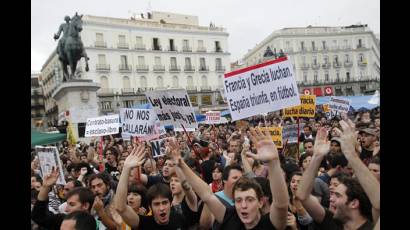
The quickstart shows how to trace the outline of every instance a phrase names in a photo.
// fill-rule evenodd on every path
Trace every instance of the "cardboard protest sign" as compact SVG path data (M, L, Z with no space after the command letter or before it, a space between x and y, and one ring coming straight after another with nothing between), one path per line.
M299 94L296 82L292 64L287 57L277 59L253 66L241 69L225 74L224 84L225 92L227 98L230 111L232 117L232 121L238 120L263 113L275 111L292 106L296 106L300 104Z
M262 132L263 131L268 130L270 132L272 139L272 140L275 144L277 148L283 148L282 133L282 127L261 127Z
M120 115L116 114L115 115L111 115L92 118L88 118L87 120L85 133L85 137L101 136L120 133L119 132L119 127L120 123L119 120L119 116Z
M165 154L165 139L162 139L158 140L150 141L152 152L152 157L155 158L166 155Z
M293 124L291 125L287 125L282 127L282 139L284 140L288 140L288 143L297 143L298 141L298 126L297 124Z
M53 167L59 170L59 176L57 180L56 184L61 184L65 186L66 182L64 178L64 173L58 151L56 147L48 147L36 146L35 149L39 159L41 172L42 172L43 179L46 174L50 174Z
M221 118L221 112L219 111L208 111L207 113L206 111L206 116L205 120L207 124L218 124L220 122Z
M182 127L181 124L186 128L197 128L198 123L197 123L194 111L192 107L187 93L185 89L171 89L173 90L149 91L145 93L147 99L151 104L156 113L158 118L160 121L162 126L171 125L175 127Z
M121 121L122 133L125 135L135 136L139 137L153 135L154 133L155 121L157 117L153 109L138 109L120 108L120 117Z
M351 101L348 99L343 98L339 97L330 97L329 104L328 102L330 110L337 111L340 113L344 112L347 113L349 112L350 106Z
M313 117L315 116L316 108L316 96L314 95L300 95L300 99L302 105L289 108L285 108L283 111L283 117Z

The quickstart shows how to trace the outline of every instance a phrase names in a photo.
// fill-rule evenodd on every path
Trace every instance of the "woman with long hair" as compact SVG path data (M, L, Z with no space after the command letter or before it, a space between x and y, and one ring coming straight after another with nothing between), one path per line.
M212 171L212 176L213 180L209 185L213 193L224 190L223 189L223 183L222 179L223 167L219 164L215 164L215 165Z

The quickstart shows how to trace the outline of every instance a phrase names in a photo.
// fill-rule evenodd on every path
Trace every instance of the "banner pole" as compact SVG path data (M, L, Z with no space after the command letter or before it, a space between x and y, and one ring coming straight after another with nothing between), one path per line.
M298 142L297 147L297 160L299 160L300 152L300 146L299 148L300 144L300 117L297 117L298 131L297 141L298 140L297 144Z
M103 158L103 136L101 136L100 147L100 151L99 156L100 160L99 171L102 172L104 171Z

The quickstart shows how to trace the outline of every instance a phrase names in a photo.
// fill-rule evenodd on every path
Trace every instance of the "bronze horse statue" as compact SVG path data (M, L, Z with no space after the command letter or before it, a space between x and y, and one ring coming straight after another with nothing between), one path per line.
M59 44L57 48L57 52L59 56L59 59L62 65L63 73L64 76L63 81L67 81L72 79L75 77L75 73L77 66L77 62L84 56L86 64L85 70L88 72L89 71L88 62L89 59L86 53L79 33L82 31L82 14L81 16L76 13L71 19L66 17L67 24L60 25L59 33L54 35L54 39L58 39L62 29L65 32L64 36L60 39ZM69 75L67 67L69 64L71 72Z

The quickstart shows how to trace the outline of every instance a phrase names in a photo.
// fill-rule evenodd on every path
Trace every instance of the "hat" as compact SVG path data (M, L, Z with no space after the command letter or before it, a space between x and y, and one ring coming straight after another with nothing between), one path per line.
M338 137L333 137L331 140L331 142L334 141L338 142L339 146L341 143L341 139Z
M363 128L365 129L361 129L359 132L359 134L361 133L365 133L375 136L377 136L377 133L375 129L367 128Z

